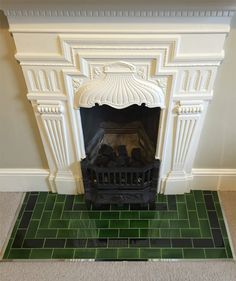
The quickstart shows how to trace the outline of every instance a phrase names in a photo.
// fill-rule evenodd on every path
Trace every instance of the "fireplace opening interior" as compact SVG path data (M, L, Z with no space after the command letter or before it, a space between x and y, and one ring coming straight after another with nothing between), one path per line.
M80 110L85 144L86 156L89 162L98 166L105 167L138 167L152 162L155 158L155 152L158 133L158 128L160 112L160 108L150 108L143 106L133 105L123 109L116 109L106 105L99 106L97 105L91 108L81 108Z
M106 105L100 106L95 105L92 109L81 108L80 111L83 129L86 153L86 158L81 163L86 200L96 204L108 204L138 203L145 204L155 200L156 195L160 161L155 158L155 150L158 134L158 128L160 112L160 108L148 108L143 105L141 106L133 105L123 109L116 109Z

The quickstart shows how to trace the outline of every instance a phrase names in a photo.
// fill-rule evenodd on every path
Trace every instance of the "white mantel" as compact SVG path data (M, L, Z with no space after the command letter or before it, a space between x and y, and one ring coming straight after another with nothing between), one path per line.
M233 14L232 10L219 9L165 10L110 9L50 8L11 8L5 10L17 49L16 58L21 64L28 90L27 97L32 104L46 154L50 171L49 182L51 191L70 194L83 193L83 186L80 165L80 161L85 155L82 128L79 111L75 107L75 95L90 81L97 83L106 73L105 66L115 62L122 62L135 68L135 79L145 83L155 83L164 97L164 103L162 107L156 155L162 162L160 176L159 192L163 192L171 194L187 192L191 191L192 173L192 168L202 130L204 120L209 103L213 97L214 83L218 67L224 58L224 42L230 28L230 21Z

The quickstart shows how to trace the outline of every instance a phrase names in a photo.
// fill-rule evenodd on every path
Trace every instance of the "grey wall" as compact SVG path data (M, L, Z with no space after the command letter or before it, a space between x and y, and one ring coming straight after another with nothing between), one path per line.
M15 49L14 42L8 31L7 20L0 11L0 115L0 168L48 168L36 123L30 103L26 99L27 90L20 67L16 62L14 58ZM232 22L232 29L227 39L225 48L226 52L226 56L224 61L220 68L215 85L215 97L210 105L203 131L195 163L195 168L236 168L236 93L235 89L236 79L236 15Z
M200 142L199 147L194 166L197 168L236 168L236 14L231 23L231 30L225 44L225 58L219 69L214 88L214 97L209 106Z
M26 97L27 91L22 72L20 67L14 58L15 50L14 42L8 31L7 21L2 12L0 10L0 168L47 168L47 163L41 142L37 126L30 103L27 101Z

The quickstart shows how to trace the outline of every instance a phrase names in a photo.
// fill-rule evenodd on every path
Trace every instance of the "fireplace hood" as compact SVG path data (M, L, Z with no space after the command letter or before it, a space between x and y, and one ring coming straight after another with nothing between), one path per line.
M144 104L148 107L159 107L164 108L165 100L163 90L156 83L135 77L135 73L137 75L136 67L132 64L120 61L112 63L103 67L104 77L99 78L85 83L79 88L75 95L75 107L91 107L96 105L94 104L103 105L107 105L119 109L127 107L134 104L140 105Z
M103 8L91 8L71 7L66 4L59 6L41 7L22 5L14 5L5 8L4 12L8 18L10 31L13 35L16 47L16 57L22 68L28 91L27 97L31 102L37 122L47 158L49 168L48 189L53 192L72 194L84 193L84 189L80 162L86 157L81 117L81 110L90 110L95 105L110 106L118 110L125 110L131 106L146 104L145 110L153 110L160 107L160 118L158 130L158 138L155 149L155 158L161 162L158 187L158 193L177 194L188 192L193 188L192 183L193 179L192 168L209 103L214 97L214 83L218 68L224 57L224 41L230 29L230 21L235 11L228 9L213 9L201 7L201 9L148 9L130 8L125 9Z

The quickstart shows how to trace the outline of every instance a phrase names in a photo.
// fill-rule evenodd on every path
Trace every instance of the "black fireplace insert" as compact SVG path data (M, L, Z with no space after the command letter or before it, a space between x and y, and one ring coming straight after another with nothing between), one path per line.
M160 109L156 108L151 109L144 106L133 106L119 110L106 106L96 106L90 109L81 108L81 116L83 128L86 152L86 157L81 163L86 200L96 205L105 204L120 204L133 203L146 204L154 201L157 191L158 178L159 174L160 160L155 158L155 146L157 137Z

